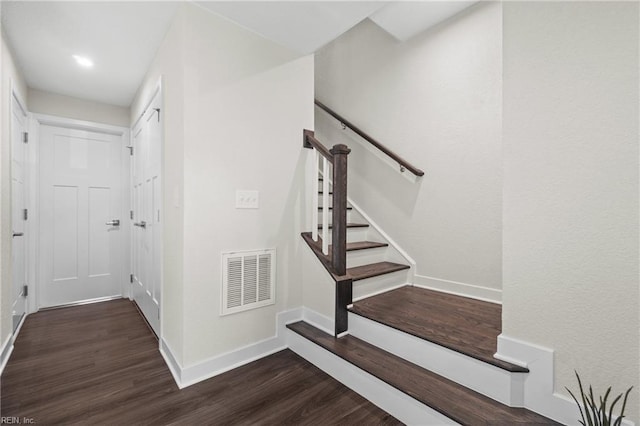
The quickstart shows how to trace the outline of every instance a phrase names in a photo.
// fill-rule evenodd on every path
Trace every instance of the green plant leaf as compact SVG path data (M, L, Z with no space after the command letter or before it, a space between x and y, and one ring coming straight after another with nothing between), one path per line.
M569 388L565 387L565 388L569 393L575 402L579 409L582 420L579 422L584 426L586 426L586 423L584 414L582 409L582 405L579 403L577 399L573 393Z
M629 394L633 388L633 386L626 391L625 396L623 402L622 408L619 415L617 420L616 421L615 426L620 426L624 417L624 412L626 408L626 405Z
M612 419L613 419L613 412L614 408L622 397L624 395L620 394L614 400L610 408L609 413L609 418ZM617 422L617 421L613 424L615 425ZM621 419L620 420L621 422Z
M606 416L607 412L606 413L607 405L607 400L612 388L610 386L605 393L604 398L600 395L600 402L599 415L602 419L602 422L603 426L611 426L611 418Z
M593 413L593 425L596 426L602 426L598 415L597 406L594 396L592 387L590 384L589 389L589 394L587 398L588 403L592 413Z
M579 375L576 370L576 376L578 381L581 397L583 403L584 411L584 415L583 419L585 420L585 426L595 426L593 425L593 421L591 418L589 410L589 405L587 401L587 397L584 391L584 389Z

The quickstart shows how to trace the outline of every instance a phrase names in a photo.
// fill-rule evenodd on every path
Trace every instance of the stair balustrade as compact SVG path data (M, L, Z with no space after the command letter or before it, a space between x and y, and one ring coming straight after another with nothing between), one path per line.
M348 325L348 317L347 306L352 303L352 280L347 274L346 262L347 232L347 159L350 149L345 145L339 143L328 149L316 139L313 130L303 130L303 146L313 150L314 156L312 176L313 202L311 211L312 215L312 229L310 245L316 247L315 251L324 266L330 273L336 282L335 303L335 336L347 331ZM319 189L319 175L322 175L322 207L318 202ZM331 246L329 246L329 230L331 230ZM319 223L319 214L322 210L322 222ZM329 211L331 211L331 223L329 223ZM320 163L322 159L322 172L320 172ZM332 189L330 190L329 179L331 179Z
M339 143L328 149L316 139L313 131L304 129L304 147L312 149L314 153L314 169L312 173L313 202L312 209L312 238L315 243L322 244L322 252L329 260L333 275L342 276L346 275L347 196L347 157L351 150L345 145ZM322 193L322 206L319 205L317 194ZM320 191L318 176L322 175L322 191ZM331 250L329 250L329 230L331 230ZM322 223L319 222L319 211L322 211ZM331 176L332 188L331 192L329 185L329 176ZM331 225L328 217L331 210ZM322 171L320 171L320 160L322 160Z

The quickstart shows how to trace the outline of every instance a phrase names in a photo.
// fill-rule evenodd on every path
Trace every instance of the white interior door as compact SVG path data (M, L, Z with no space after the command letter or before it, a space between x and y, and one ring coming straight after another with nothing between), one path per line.
M122 136L87 130L81 130L51 125L40 125L40 195L39 200L40 222L40 269L39 304L43 307L62 305L122 295L122 256L120 256L122 232L119 224L122 202L121 179L124 147Z
M11 112L12 116L11 127L11 155L12 159L11 172L12 238L12 269L13 283L12 298L13 302L12 307L13 329L17 328L26 311L26 307L27 265L26 259L27 253L27 232L25 211L26 207L26 180L27 174L26 161L25 137L27 130L27 114L14 95L12 97Z
M133 298L156 334L160 336L161 270L162 239L161 216L161 173L162 127L160 109L161 94L157 93L133 131L133 159L131 163L133 224L132 235L132 264Z

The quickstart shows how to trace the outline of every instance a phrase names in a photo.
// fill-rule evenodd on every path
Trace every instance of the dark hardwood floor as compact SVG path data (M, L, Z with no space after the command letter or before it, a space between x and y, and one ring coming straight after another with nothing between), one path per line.
M501 331L501 309L500 305L410 286L407 286L356 302L349 311L365 317L480 360L512 372L527 372L527 369L499 360L493 357L497 349L497 338Z
M367 401L289 350L285 350L182 390L178 389L158 350L158 344L131 302L123 299L109 302L41 312L28 317L15 344L15 349L1 378L1 416L17 416L32 419L39 424L142 425L170 425L303 424L316 425L341 424L400 424L397 420Z

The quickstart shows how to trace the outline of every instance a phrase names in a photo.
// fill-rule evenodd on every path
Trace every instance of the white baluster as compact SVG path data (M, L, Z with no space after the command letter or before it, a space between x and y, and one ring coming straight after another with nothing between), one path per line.
M322 215L322 234L323 246L322 248L323 254L328 255L329 237L329 181L330 171L329 162L327 158L323 157L323 187L322 208L323 206Z
M319 212L318 197L319 187L318 183L319 171L319 154L317 150L313 148L313 158L312 181L312 239L317 242L318 240L318 219Z

